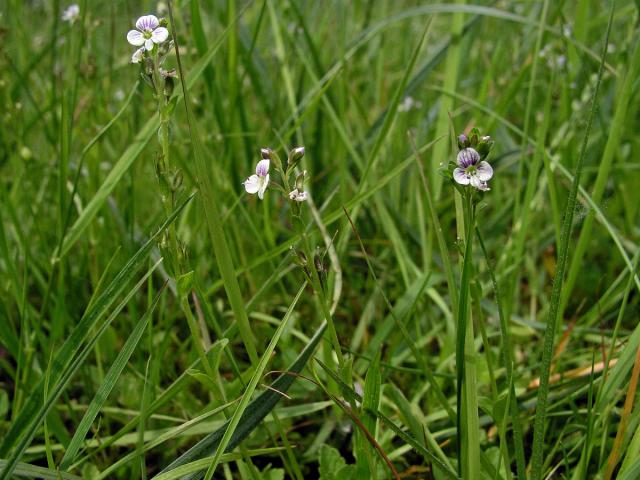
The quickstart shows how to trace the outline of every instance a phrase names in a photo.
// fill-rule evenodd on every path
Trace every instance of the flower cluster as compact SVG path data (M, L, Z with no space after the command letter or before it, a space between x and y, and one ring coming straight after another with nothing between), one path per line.
M295 180L293 180L294 170L297 165L305 154L305 147L298 147L291 150L288 156L286 165L283 166L276 152L268 148L262 148L261 153L262 159L257 163L255 173L248 178L243 183L246 192L250 194L257 194L259 199L263 200L265 192L270 184L280 191L286 194L290 200L300 203L308 200L308 193L304 189L304 183L308 172L304 171L295 176ZM269 172L272 160L282 181L282 185L276 183L270 182L270 176ZM293 188L289 185L293 182Z
M490 136L480 136L479 132L475 127L469 135L461 134L458 138L458 145L459 151L455 165L450 166L450 170L451 176L456 183L463 186L470 185L476 189L482 191L490 190L487 182L493 177L493 170L491 166L485 159L489 154L494 143Z

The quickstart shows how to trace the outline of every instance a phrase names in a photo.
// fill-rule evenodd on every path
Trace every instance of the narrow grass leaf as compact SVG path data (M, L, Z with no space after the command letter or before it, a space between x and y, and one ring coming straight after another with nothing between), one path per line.
M164 291L164 287L158 293L150 307L140 319L130 334L104 379L104 380L88 407L74 434L60 463L60 468L65 471L75 458L87 433L96 417L99 413L125 367L142 336L149 321Z
M604 68L609 36L615 9L615 2L612 2L602 56L595 89L593 93L591 107L571 188L565 210L561 234L557 265L555 273L545 331L542 358L542 362L534 425L534 434L531 459L533 480L541 480L543 473L543 454L546 412L549 390L549 379L555 336L558 320L564 276L569 252L569 245L579 185L590 132L597 105L598 94Z

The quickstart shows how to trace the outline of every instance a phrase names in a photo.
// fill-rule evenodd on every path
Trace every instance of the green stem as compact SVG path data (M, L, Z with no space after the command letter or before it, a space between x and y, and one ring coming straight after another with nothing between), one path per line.
M473 326L470 311L470 287L472 271L471 267L472 257L472 235L475 219L475 209L472 198L472 194L467 188L463 196L462 212L464 225L459 225L459 236L464 233L465 247L460 284L460 300L458 304L457 338L456 351L457 385L457 428L459 447L458 451L459 469L464 479L478 479L481 471L479 443L479 425L476 386L475 352Z
M324 319L327 321L330 339L337 356L339 369L345 376L344 367L345 362L344 358L335 327L321 280L314 261L314 253L310 245L309 240L306 234L306 227L300 214L299 210L294 209L292 212L293 222L296 227L297 232L301 239L303 249L307 259L307 264L310 282L313 289L318 298ZM283 183L286 195L291 190L287 175L280 160L275 152L273 152L276 162L276 167ZM350 384L350 379L345 378L345 383ZM296 204L293 208L297 208Z

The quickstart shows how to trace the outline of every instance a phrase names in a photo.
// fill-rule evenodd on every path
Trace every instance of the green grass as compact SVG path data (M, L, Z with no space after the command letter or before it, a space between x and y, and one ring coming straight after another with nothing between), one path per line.
M302 1L172 0L156 13L157 2L83 0L73 25L61 19L66 3L1 0L0 9L0 478L145 478L304 479L462 478L466 479L637 478L639 470L640 278L640 152L637 78L640 67L639 6L631 0L420 2L410 0ZM138 16L151 13L165 18L174 39L163 68L178 70L172 92L167 92L169 136L151 89L130 59L134 49L125 38ZM493 138L491 190L481 194L473 212L439 168L456 159L454 136L474 127ZM275 162L264 201L245 193L242 182L254 172L262 147L272 147L284 161L291 148L304 145L307 153L292 172L308 171L310 200L298 205L279 193ZM160 181L155 168L165 158L176 189Z

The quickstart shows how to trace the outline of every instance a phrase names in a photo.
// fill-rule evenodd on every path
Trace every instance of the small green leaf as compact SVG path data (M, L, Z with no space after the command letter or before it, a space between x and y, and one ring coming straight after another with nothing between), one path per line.
M350 480L355 478L356 469L354 465L348 465L337 449L326 444L321 446L319 457L319 468L320 480Z
M217 387L213 380L206 374L199 370L193 369L189 369L186 373L208 389L213 391L217 391Z

